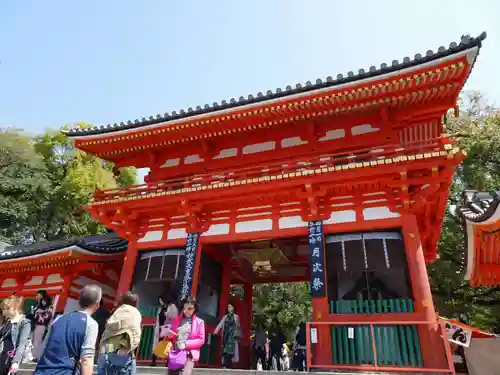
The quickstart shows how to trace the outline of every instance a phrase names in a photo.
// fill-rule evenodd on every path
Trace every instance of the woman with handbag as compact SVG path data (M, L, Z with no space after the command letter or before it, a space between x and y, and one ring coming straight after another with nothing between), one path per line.
M22 301L20 297L12 296L2 302L1 308L3 317L3 323L0 329L0 375L14 374L18 369L24 354L29 338L31 330L31 322L25 316L20 313Z
M227 369L232 368L232 364L239 362L238 340L240 339L241 333L240 319L236 313L233 305L229 304L228 307L227 312L221 320L214 331L215 336L222 330L222 367Z
M97 375L136 375L136 367L134 351L140 343L141 333L141 326L142 316L137 308L138 298L137 294L129 291L122 296L116 309L106 323L106 324L99 347L99 353Z
M196 316L196 299L193 295L184 300L182 304L183 308L181 313L172 323L171 329L168 333L169 338L172 339L174 347L170 352L168 358L168 375L191 375L195 364L200 359L200 351L205 342L205 326L204 321Z
M162 343L166 337L171 328L172 321L179 315L178 309L175 303L175 298L172 296L166 299L160 296L158 299L159 305L159 311L157 315L157 320L155 326L155 336L153 342L153 353L151 366L155 366L158 358L162 359L165 357L162 355L157 355L157 350L159 343L161 349L165 343Z

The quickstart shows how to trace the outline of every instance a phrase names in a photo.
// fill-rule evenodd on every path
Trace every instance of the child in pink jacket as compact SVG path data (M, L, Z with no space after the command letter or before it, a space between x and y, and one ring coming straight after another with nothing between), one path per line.
M176 375L180 374L185 375L191 375L195 363L199 361L200 355L200 351L205 342L205 330L204 321L195 315L196 309L196 298L192 296L183 301L183 309L181 313L172 323L171 331L169 335L173 340L175 345L175 349L182 350L186 350L188 353L188 359L183 369L172 371L174 370L169 370L169 375Z

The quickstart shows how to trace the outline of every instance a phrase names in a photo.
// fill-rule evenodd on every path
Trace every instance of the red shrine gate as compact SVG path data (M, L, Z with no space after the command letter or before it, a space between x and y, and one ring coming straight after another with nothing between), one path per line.
M130 288L137 264L147 258L146 250L165 251L162 262L149 261L150 265L170 266L169 250L183 253L181 288L184 294L205 294L214 320L225 312L231 283L244 283L247 317L251 317L251 287L254 282L310 280L314 315L308 331L310 368L369 369L388 371L453 373L448 344L442 338L427 278L426 263L434 260L452 174L464 156L446 135L442 120L447 111L456 107L457 98L471 70L485 34L477 38L463 37L460 43L388 65L326 79L258 94L136 121L68 132L79 148L114 163L117 169L127 166L151 168L144 185L98 191L88 209L96 219L129 241L117 290L118 295Z

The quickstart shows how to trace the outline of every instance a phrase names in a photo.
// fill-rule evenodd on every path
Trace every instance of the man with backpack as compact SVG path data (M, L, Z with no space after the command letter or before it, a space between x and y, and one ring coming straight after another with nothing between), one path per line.
M53 322L47 334L41 350L42 354L37 364L34 375L92 375L93 371L94 359L96 342L98 334L98 324L91 316L98 309L102 295L101 287L94 285L87 285L82 290L79 299L80 311L66 313L57 317Z

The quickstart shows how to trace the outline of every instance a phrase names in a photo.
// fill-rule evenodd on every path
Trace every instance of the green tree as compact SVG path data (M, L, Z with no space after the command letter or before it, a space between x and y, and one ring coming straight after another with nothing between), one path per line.
M0 213L0 222L10 223L10 230L3 229L4 238L12 243L49 240L101 233L105 232L105 228L91 219L90 215L81 208L90 202L92 196L96 189L111 188L135 183L135 168L123 168L117 177L113 172L113 165L75 148L73 142L58 131L49 131L39 136L30 138L20 132L8 131L9 137L0 151L0 158L18 158L16 162L3 163L5 171L1 175L12 176L22 176L15 179L10 179L8 186L12 192L19 191L26 184L33 189L37 188L37 195L26 192L16 202L20 207L10 210L10 216L5 208ZM6 201L0 207L12 207ZM20 144L17 139L24 140ZM24 176L31 176L31 180ZM11 200L17 200L14 196Z
M270 326L272 320L277 319L283 328L288 340L293 340L295 329L301 321L306 322L312 320L312 306L308 283L288 283L284 284L259 284L254 286L253 295L253 314L254 324L263 323L266 327Z
M14 129L0 129L0 240L12 243L23 242L31 237L31 229L37 225L37 218L44 209L50 194L50 180L48 171L42 157L33 149L30 138Z
M462 99L460 117L448 116L446 123L447 133L453 135L461 149L467 152L467 157L458 168L450 192L449 200L438 249L439 259L429 267L431 285L437 310L444 316L458 318L465 314L468 318L470 323L486 329L498 329L500 325L500 288L472 288L464 278L464 258L467 252L465 241L463 224L456 213L456 208L460 206L461 200L461 195L465 189L472 189L490 191L500 189L500 112L495 108L489 105L483 96L477 92L469 92Z

